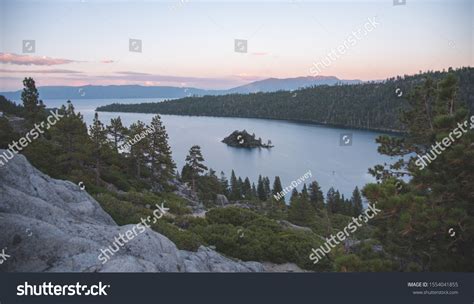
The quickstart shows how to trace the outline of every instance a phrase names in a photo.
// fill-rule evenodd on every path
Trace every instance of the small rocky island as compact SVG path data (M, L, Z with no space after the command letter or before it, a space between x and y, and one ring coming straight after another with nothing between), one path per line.
M273 146L270 140L266 143L262 143L262 138L256 139L255 134L249 134L246 130L240 131L236 130L228 136L221 141L232 147L253 148L272 148Z

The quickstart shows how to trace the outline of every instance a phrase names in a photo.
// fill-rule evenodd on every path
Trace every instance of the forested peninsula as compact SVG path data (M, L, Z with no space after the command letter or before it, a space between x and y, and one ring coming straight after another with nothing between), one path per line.
M215 96L189 97L157 103L125 104L113 104L97 108L97 111L118 112L153 113L179 115L256 118L287 120L347 127L352 128L400 132L407 130L398 118L400 111L408 108L409 93L427 77L438 80L447 75L446 71L431 71L410 76L406 75L388 79L384 81L350 85L318 86L292 91L281 91L268 93L234 94ZM474 68L467 67L454 70L448 70L455 74L459 82L458 99L465 100L471 112L474 112Z

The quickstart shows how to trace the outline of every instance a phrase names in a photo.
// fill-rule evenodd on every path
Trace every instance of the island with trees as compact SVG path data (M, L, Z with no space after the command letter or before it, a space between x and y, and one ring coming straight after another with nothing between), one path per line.
M245 129L241 131L236 130L222 140L222 142L228 145L233 147L248 148L270 148L274 147L272 144L271 140L268 140L267 143L263 143L260 137L257 139L254 133L250 135Z

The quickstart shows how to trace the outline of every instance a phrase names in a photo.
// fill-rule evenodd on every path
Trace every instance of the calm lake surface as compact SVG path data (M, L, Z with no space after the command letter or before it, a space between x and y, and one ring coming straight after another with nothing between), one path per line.
M232 168L238 176L247 177L256 184L259 174L269 177L272 184L275 176L280 176L284 188L310 170L313 176L307 181L317 180L326 194L331 185L349 198L355 186L361 187L375 180L368 173L368 168L390 161L391 158L378 154L375 139L380 133L281 121L258 119L201 117L161 115L169 136L174 159L180 171L190 147L195 144L201 146L206 166L215 170L218 176L222 170L229 179ZM265 142L270 139L276 147L269 149L246 149L229 147L220 141L236 129L246 129L250 134L254 133ZM125 103L157 102L163 99L90 99L72 100L76 110L82 113L87 124L91 124L96 106L109 104L114 102ZM129 125L139 120L149 124L154 114L122 113L113 113L99 112L99 118L104 124L108 124L111 118L120 116L124 125ZM340 134L352 133L352 146L340 146ZM65 104L65 100L43 100L48 107L58 107Z

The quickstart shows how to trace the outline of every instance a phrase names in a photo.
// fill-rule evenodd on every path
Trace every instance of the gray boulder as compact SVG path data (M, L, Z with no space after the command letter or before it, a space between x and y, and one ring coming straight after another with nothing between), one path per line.
M113 220L87 192L71 182L52 179L31 166L24 156L17 155L0 169L0 253L3 248L9 257L0 266L0 271L13 272L172 272L195 271L263 271L262 264L255 262L244 262L231 260L210 249L202 247L198 252L181 251L166 237L147 228L144 232L138 234L120 247L105 264L99 258L101 251L113 246L114 240L120 233L124 235L136 225L118 226ZM1 155L5 150L0 150Z
M189 272L261 272L265 270L262 264L257 262L243 262L227 258L208 248L201 246L195 254L195 252L181 251L181 255L183 258L185 267L184 271Z
M277 272L281 273L286 272L309 272L307 271L302 269L294 263L276 264L268 262L264 262L263 264L266 272Z

